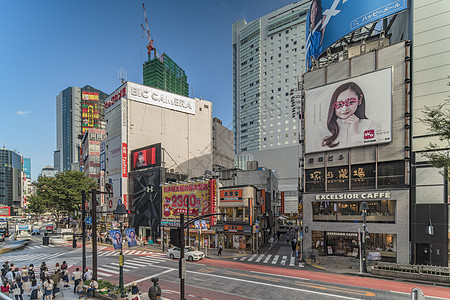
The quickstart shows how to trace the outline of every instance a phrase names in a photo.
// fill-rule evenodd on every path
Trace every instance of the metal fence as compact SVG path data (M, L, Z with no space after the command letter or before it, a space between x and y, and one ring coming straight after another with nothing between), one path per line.
M375 262L373 268L375 269L393 271L409 273L424 274L437 275L446 276L450 276L450 267L445 267L426 265L410 265L393 263L385 262Z

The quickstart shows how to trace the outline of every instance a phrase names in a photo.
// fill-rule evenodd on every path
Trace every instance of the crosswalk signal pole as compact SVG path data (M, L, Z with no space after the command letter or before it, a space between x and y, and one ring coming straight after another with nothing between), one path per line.
M97 198L97 191L96 189L92 189L92 221L93 219L92 226L92 262L93 276L94 280L97 280Z
M84 191L82 191L82 221L81 219L82 225L82 271L83 273L86 267L86 226L85 222L86 216L86 209L85 211L86 203L86 192Z

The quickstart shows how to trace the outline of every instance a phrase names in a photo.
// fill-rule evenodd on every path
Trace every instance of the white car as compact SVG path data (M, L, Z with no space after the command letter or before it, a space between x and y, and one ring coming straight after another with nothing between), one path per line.
M199 260L205 257L204 253L201 251L195 250L195 248L188 246L189 247L185 247L185 258L190 261ZM178 247L174 247L167 250L167 253L168 257L172 259L181 257L180 256L180 248Z

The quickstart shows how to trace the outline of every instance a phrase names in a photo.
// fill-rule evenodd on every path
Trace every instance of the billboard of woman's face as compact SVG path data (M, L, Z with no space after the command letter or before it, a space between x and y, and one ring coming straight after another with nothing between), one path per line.
M392 142L392 68L382 70L352 78L305 91L305 137L306 153L318 152L346 148Z

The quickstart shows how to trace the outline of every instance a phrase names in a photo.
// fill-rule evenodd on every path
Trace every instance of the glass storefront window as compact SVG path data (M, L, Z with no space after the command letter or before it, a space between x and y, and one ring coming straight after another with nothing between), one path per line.
M313 216L313 221L318 222L363 222L363 217L360 208L361 201L318 201L316 202L312 202ZM382 200L378 201L367 201L369 208L366 217L366 222L375 223L395 223L396 200Z
M347 166L342 166L344 167L337 167L327 168L327 190L329 191L348 190L349 184L349 180L350 174L349 170Z

